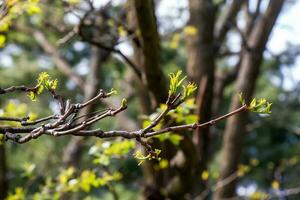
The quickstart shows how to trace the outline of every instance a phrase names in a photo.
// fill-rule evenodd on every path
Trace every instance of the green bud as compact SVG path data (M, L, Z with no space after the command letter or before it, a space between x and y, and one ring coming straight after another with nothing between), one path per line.
M121 104L122 107L126 107L127 105L127 99L123 98Z

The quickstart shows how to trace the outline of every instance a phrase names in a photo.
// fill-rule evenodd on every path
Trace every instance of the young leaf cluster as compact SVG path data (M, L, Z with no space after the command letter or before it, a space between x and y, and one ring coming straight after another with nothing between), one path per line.
M181 99L184 100L189 97L191 96L191 95L197 88L196 84L194 83L189 82L187 85L183 85L183 81L187 78L187 76L181 77L182 71L180 70L175 73L169 73L170 81L169 95L172 96L177 94L180 87L182 87Z
M139 165L141 165L144 161L149 160L155 159L160 160L161 158L160 159L159 155L161 152L161 150L157 149L155 149L153 153L149 153L146 155L145 155L139 150L136 151L134 155L134 157L138 160L139 160L138 166Z
M113 158L119 158L126 155L132 150L136 147L134 141L130 140L125 140L121 141L117 141L113 142L107 141L103 142L99 142L91 147L88 153L94 157L93 163L105 166L108 166L111 162Z
M58 84L58 80L56 79L51 79L50 75L46 72L41 72L37 80L37 84L35 88L37 88L34 90L29 92L28 95L31 100L34 101L36 100L37 95L41 94L45 88L50 91L52 91L56 89Z
M268 102L265 98L261 98L258 100L255 98L254 97L249 105L248 106L245 102L245 100L242 96L242 93L240 93L239 96L240 101L242 105L246 105L248 110L252 112L258 113L261 114L271 114L271 107L272 103Z
M7 14L4 14L0 21L0 48L4 47L7 39L6 35L9 31L14 21L15 20L21 16L21 15L28 14L29 16L41 13L41 10L39 0L5 0L7 1L2 1L4 6L7 11ZM1 12L5 13L3 10Z
M110 186L114 182L119 181L123 177L122 173L117 170L110 171L98 163L93 163L96 164L93 168L84 170L80 173L73 167L66 168L60 169L58 174L53 177L49 175L45 176L45 181L33 195L28 194L28 186L17 187L14 192L10 193L7 198L7 200L23 200L27 199L40 200L46 200L50 199L55 200L63 199L63 196L67 194L74 194L79 192L83 192L90 193L94 189L98 189L102 187L106 187ZM91 147L93 156L95 153L99 154L98 150L102 150L107 151L103 153L113 156L113 155L117 154L122 154L123 155L133 148L134 142L129 140L115 143L106 142L96 146ZM22 177L27 179L33 182L37 181L40 182L39 177L37 174L37 168L35 164L31 163L24 163L22 170ZM95 152L95 148L98 149Z
M255 112L261 114L271 114L271 109L270 111L272 103L267 102L267 100L263 98L262 98L258 100L255 97L251 102L249 107L248 108L250 111Z

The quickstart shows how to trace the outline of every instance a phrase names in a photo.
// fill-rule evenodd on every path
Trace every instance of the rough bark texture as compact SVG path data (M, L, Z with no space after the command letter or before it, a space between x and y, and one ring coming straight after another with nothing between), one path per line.
M197 109L196 113L199 117L201 122L208 121L211 116L211 105L213 93L215 62L214 32L216 8L211 0L190 0L189 2L190 18L189 25L196 27L198 31L196 35L189 36L187 39L188 63L187 68L188 74L190 79L198 84L199 88L196 101L197 105ZM204 128L194 132L194 142L197 147L199 158L198 166L200 166L199 173L206 168L209 152L209 128ZM201 187L197 189L200 191L204 189L204 183L201 183Z
M236 84L235 91L236 94L242 91L246 102L249 102L253 94L255 87L255 83L258 76L262 60L263 52L274 24L283 4L284 0L273 0L275 1L270 1L267 9L255 26L249 36L248 41L251 51L244 51L241 67ZM236 171L241 155L243 143L245 136L245 127L247 120L247 113L241 113L243 114L236 115L228 119L224 136L223 142L221 159L220 180L224 179L232 174ZM236 179L216 191L214 197L215 200L233 197L235 194ZM239 98L235 95L233 96L230 111L240 106Z
M135 75L133 78L133 82L134 86L132 87L136 89L136 93L139 101L139 110L141 114L149 115L153 110L151 104L151 100L149 92L148 93L145 77L145 57L143 53L144 52L142 47L133 42L132 43L134 51L133 59L135 64L139 67L143 74L144 80L138 79ZM144 183L144 187L142 193L143 193L141 198L147 199L160 198L160 193L155 186L156 180L154 176L155 172L153 171L153 167L151 163L145 163L142 169L145 182ZM135 1L128 1L127 4L128 14L127 19L129 26L131 30L138 30L137 12L135 8ZM138 39L140 38L135 38Z
M167 83L165 77L162 70L160 66L160 42L157 28L156 19L154 11L154 2L151 0L133 0L132 2L134 6L138 29L140 32L140 36L142 48L142 52L140 49L135 49L135 57L138 58L142 65L143 71L143 81L147 86L150 91L151 101L151 110L156 107L161 103L165 102L168 94L167 89ZM161 188L163 187L163 181L164 175L158 171L154 170L154 163L148 161L143 167L143 171L145 179L145 185L143 193L145 199L164 199ZM156 148L163 149L165 144L159 144L155 139L152 145ZM145 111L149 111L149 108L144 107L143 110ZM146 96L140 96L140 98L144 98ZM145 104L144 106L149 106Z
M133 76L132 80L134 85L133 88L137 88L135 93L138 95L139 101L139 110L140 110L142 114L150 114L151 112L151 102L149 94L147 90L147 87L145 82L137 77L138 76ZM134 38L132 44L134 52L133 57L133 61L142 73L144 73L145 68L144 64L145 58L144 60L143 50L140 44L139 37L135 36L137 38ZM129 29L133 31L138 29L137 15L136 13L135 6L133 1L128 1L126 7L127 5L127 19L129 27Z
M0 199L5 199L6 196L8 192L7 172L6 160L5 153L5 147L3 143L1 146L0 144Z
M167 95L167 83L165 77L161 68L160 67L160 44L155 15L154 10L154 4L152 0L134 0L134 2L139 30L141 34L142 46L144 57L144 69L145 75L144 77L146 81L148 87L155 99L154 106L155 107L160 103L166 101Z

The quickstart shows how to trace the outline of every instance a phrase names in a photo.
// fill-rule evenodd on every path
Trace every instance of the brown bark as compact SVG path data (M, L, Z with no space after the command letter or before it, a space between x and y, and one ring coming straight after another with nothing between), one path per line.
M284 0L273 0L275 1L270 1L267 9L251 32L247 41L252 51L244 51L240 70L238 76L235 89L235 93L243 92L243 95L246 101L249 102L253 94L255 87L255 83L257 79L262 61L263 52L271 31L283 5ZM237 169L243 147L243 141L245 137L245 127L247 120L247 113L241 113L243 114L236 115L228 119L224 135L223 144L221 151L222 155L221 158L220 181L234 173ZM235 193L236 179L216 191L213 198L216 200L233 197ZM238 97L233 95L230 111L236 109L240 104Z
M133 33L135 35L132 44L134 52L133 57L134 62L136 66L138 66L140 70L143 74L145 70L144 63L145 58L144 60L143 50L140 45L139 39L134 31L138 28L137 16L134 3L133 1L128 1L126 5L127 5L127 19L129 27L129 28ZM138 78L137 76L133 76L132 78L134 86L135 89L136 87L136 93L139 99L139 110L140 110L142 114L150 114L151 112L151 102L149 94L147 90L147 86L145 84L142 79Z
M160 43L154 10L154 2L151 0L134 0L129 2L132 7L134 12L131 13L135 19L135 25L133 19L131 19L131 24L138 27L140 32L141 48L135 46L134 51L135 55L134 56L136 62L140 65L143 70L143 78L142 82L146 84L148 91L143 86L139 85L137 88L139 92L139 100L142 102L141 111L149 114L161 103L165 103L167 96L167 83L165 79L165 76L160 66ZM154 163L148 161L143 167L143 172L145 181L143 191L143 199L164 199L161 189L163 186L163 174L154 169ZM163 149L164 144L160 144L158 141L154 140L153 146L159 149Z
M214 80L215 62L214 32L216 8L213 4L213 2L208 0L190 0L189 2L190 18L189 25L196 27L198 31L196 35L189 36L187 40L188 62L187 69L190 80L198 83L199 89L196 100L197 106L196 114L200 117L200 122L208 121L211 117L211 112ZM199 174L206 168L209 152L209 128L205 128L194 131L194 142L197 148L199 159L198 167L199 171L196 173ZM205 184L200 182L200 188L198 188L199 193L205 188Z
M144 199L159 198L160 196L160 192L156 190L160 187L154 187L157 185L156 182L155 175L154 177L155 172L151 163L145 163L142 168L143 172L144 180L144 186L142 189ZM139 79L135 76L133 78L133 84L135 84L134 88L135 88L138 100L139 100L139 109L140 113L148 115L153 111L151 104L150 94L149 94L145 80ZM134 51L133 58L134 62L140 69L144 75L145 67L145 60L142 47L137 45L133 40L132 44ZM137 15L135 7L135 1L127 1L128 14L127 19L129 26L131 30L137 30L138 26ZM138 40L138 38L135 39Z
M5 146L4 144L0 144L0 199L5 199L6 196L8 192L8 188L7 173L7 168L5 152Z
M154 2L151 0L134 0L134 2L139 30L141 34L142 48L144 56L144 66L145 78L147 86L151 92L155 100L153 107L159 106L159 103L165 102L167 97L167 83L165 77L161 68L160 67L160 44L155 15L154 10Z
M160 104L158 103L164 103L167 96L167 85L164 74L159 65L160 61L160 48L155 15L154 14L154 6L152 0L142 1L139 0L134 2L136 17L141 34L142 48L142 53L139 49L135 49L135 55L141 63L143 68L145 80L154 100L152 103L152 110ZM190 172L190 170L185 170L189 167L184 167L178 171L178 166L171 166L166 170L155 170L154 168L155 162L148 162L143 166L143 170L145 179L145 185L143 193L145 199L164 199L165 197L174 198L172 197L183 198L183 196L190 188L187 187L190 185L183 181L184 178L187 171ZM163 152L161 156L171 162L176 153L177 149L174 145L169 142L160 143L156 140L153 140L152 146L159 149ZM187 149L194 149L190 138L188 146L184 141L179 148L183 147L185 153ZM188 155L191 157L196 153L189 151ZM184 159L189 162L184 166L188 166L190 160ZM187 135L183 133L182 135Z
M215 82L214 93L212 109L212 114L214 117L218 116L219 109L224 96L224 91L227 86L231 84L236 80L240 67L240 63L242 55L241 55L239 59L240 59L239 62L233 67L235 68L228 72L227 73L222 70L218 70L220 71L216 72L215 79L216 79Z

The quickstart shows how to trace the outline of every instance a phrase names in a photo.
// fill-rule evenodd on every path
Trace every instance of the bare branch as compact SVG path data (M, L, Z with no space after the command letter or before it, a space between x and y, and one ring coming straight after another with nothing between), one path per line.
M136 65L121 51L120 50L113 47L109 47L101 43L94 40L82 37L84 41L85 41L100 48L104 50L109 51L118 55L131 67L138 77L140 79L142 79L142 73ZM80 34L80 31L79 32Z
M25 92L32 92L30 91L34 92L37 91L38 87L32 87L32 88L24 86L12 86L10 87L5 89L1 88L0 89L0 94L10 93L18 91Z
M82 39L82 40L87 42L98 47L99 48L116 54L120 56L133 70L135 72L139 79L142 79L142 73L136 65L121 51L120 50L115 48L115 47L106 46L106 45L93 39L93 38L84 37L83 31L82 29L84 25L84 22L86 18L91 11L85 14L80 21L80 22L76 30L78 33L78 34Z
M20 127L6 127L0 126L0 134L4 134L6 140L11 140L18 143L25 143L33 139L35 139L45 134L55 136L73 135L76 136L93 136L101 138L116 137L121 137L129 139L133 139L134 138L145 147L148 152L152 152L151 146L147 142L142 140L141 138L147 138L173 131L177 131L189 129L196 129L214 125L216 122L231 116L248 110L246 105L241 106L240 108L217 118L201 124L192 124L173 126L154 131L153 128L167 115L169 111L179 106L182 101L183 100L179 99L180 95L173 97L169 97L167 103L167 108L158 115L156 119L152 121L150 125L143 129L132 131L117 130L109 131L104 131L100 129L92 130L86 130L89 126L107 117L113 117L127 108L127 105L123 104L118 108L116 109L111 108L99 113L99 112L90 113L86 116L92 116L81 122L73 125L72 122L79 118L74 118L73 114L78 112L78 110L83 109L85 106L90 105L101 99L110 97L113 92L106 93L101 89L98 95L83 103L71 104L66 108L65 107L66 112L60 115L54 115L39 119L32 122L27 122L28 118L19 118L1 117L0 120L5 121L11 121L20 122L22 126L31 126L26 128ZM55 121L36 127L32 126L42 122L53 120ZM18 134L26 134L22 136Z
M68 135L79 136L92 136L102 138L117 137L121 137L129 139L134 139L138 142L152 155L156 154L146 139L169 132L174 132L183 130L204 128L213 125L217 122L238 113L248 111L249 108L246 104L231 112L219 117L201 124L196 123L166 127L157 130L153 130L167 115L170 111L178 107L184 100L181 93L169 93L166 103L167 107L146 127L142 129L131 131L120 130L104 131L102 129L88 130L91 125L107 117L113 117L127 108L127 102L122 100L121 104L117 109L111 108L107 108L103 110L84 114L84 115L77 117L78 112L87 107L95 104L100 100L110 97L116 91L112 91L108 93L101 89L98 94L82 103L72 103L68 100L64 101L62 96L58 95L53 88L46 88L51 94L53 99L57 99L62 111L59 115L53 115L36 120L28 123L29 117L22 118L8 117L0 117L0 121L9 121L18 122L23 126L29 126L28 128L18 127L4 127L0 126L0 134L4 134L6 140L11 140L17 143L25 143L44 135L56 136L55 137ZM17 91L28 92L34 89L23 86L13 86L7 89L3 89L3 93ZM48 122L38 126L33 126L43 122ZM83 117L83 121L79 121L77 121Z

